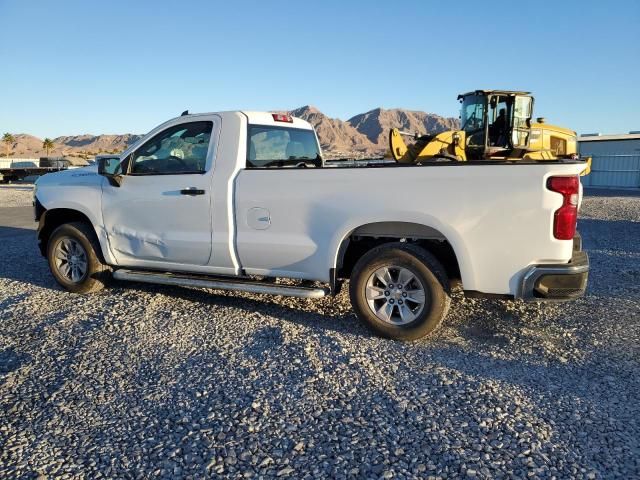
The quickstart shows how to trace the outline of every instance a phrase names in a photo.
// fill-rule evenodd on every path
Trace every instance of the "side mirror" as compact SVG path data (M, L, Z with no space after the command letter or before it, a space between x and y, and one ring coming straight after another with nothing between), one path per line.
M121 185L123 172L122 171L122 167L123 161L118 157L101 157L97 159L98 167L98 174L106 177L111 185L118 187Z

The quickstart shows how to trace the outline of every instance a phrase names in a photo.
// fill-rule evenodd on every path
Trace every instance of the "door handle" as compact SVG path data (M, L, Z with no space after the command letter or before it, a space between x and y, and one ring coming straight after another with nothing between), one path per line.
M195 196L196 195L203 195L205 194L205 190L197 189L194 187L189 187L191 188L186 188L179 191L183 195Z

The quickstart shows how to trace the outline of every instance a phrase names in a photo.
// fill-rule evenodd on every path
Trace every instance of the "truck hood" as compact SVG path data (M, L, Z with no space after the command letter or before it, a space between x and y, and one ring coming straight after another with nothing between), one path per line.
M92 165L86 167L69 169L43 175L36 182L34 188L34 198L46 209L63 208L76 210L84 214L96 226L98 221L96 212L100 212L100 203L102 188L106 179L98 174L97 166Z
M96 164L84 167L68 169L46 174L40 177L36 181L36 185L38 188L43 187L61 185L78 185L82 184L87 185L100 185L103 179L98 173L98 168Z

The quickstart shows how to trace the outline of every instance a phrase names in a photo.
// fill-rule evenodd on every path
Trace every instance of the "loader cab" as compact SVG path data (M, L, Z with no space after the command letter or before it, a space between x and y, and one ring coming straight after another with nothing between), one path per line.
M460 116L461 130L465 132L466 143L465 152L468 160L473 160L508 157L513 155L514 151L527 149L529 144L533 98L528 92L477 90L457 96L461 103L461 112Z

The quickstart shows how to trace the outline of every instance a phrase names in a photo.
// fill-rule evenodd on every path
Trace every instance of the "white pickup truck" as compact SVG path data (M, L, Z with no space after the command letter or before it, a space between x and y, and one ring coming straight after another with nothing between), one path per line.
M580 174L586 163L570 160L539 162L445 161L418 165L350 163L341 167L324 163L316 135L310 123L282 114L237 111L180 116L160 125L117 158L100 158L96 166L46 175L36 182L34 201L41 253L47 257L53 277L68 291L83 293L98 290L111 278L139 282L255 292L314 298L337 293L345 279L350 279L350 298L358 317L379 334L397 339L417 339L439 327L449 308L451 285L460 283L466 294L542 300L564 300L579 297L585 292L589 264L576 231L577 213L581 199Z

